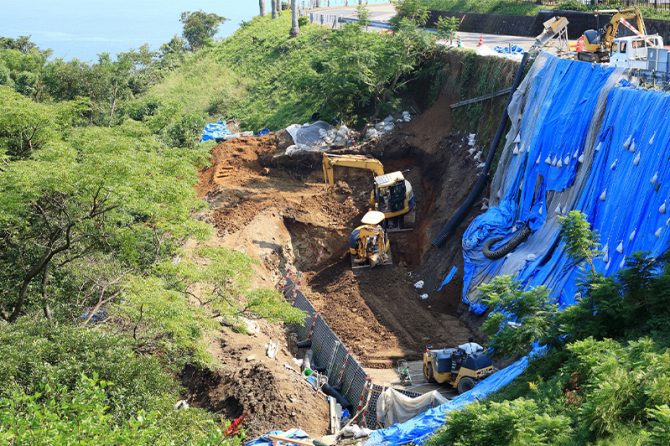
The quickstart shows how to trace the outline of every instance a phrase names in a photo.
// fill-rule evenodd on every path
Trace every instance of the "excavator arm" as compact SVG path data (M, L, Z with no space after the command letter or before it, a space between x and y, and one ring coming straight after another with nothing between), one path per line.
M636 28L641 35L646 35L646 25L639 9L637 8L627 8L629 9L617 10L599 10L595 11L595 15L604 14L613 14L609 23L605 26L604 31L601 37L601 46L604 51L610 51L613 41L616 36L622 19L628 20L635 19L636 23Z
M334 185L334 173L333 169L335 166L369 170L376 176L384 175L384 168L382 164L379 160L360 155L336 155L324 153L322 162L324 178L325 182L330 185Z

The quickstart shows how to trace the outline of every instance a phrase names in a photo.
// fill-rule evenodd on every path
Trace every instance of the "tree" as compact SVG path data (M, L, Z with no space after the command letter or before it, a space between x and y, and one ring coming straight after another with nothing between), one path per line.
M266 1L264 0L259 0L259 15L262 17L264 17L266 13Z
M300 32L299 23L298 11L297 4L297 0L291 0L292 26L290 30L290 37L294 37L298 36Z
M360 4L357 8L357 17L359 26L366 28L366 30L370 23L369 15L370 16L369 10L365 7L361 5Z
M585 260L590 267L591 273L595 276L596 270L592 260L601 253L596 249L600 246L598 242L598 234L592 230L590 224L583 213L577 210L572 210L565 216L558 217L561 225L560 235L565 244L565 249L572 259L577 263Z
M53 136L54 117L51 109L45 105L36 103L13 91L8 87L0 86L0 145L11 159L27 159L37 150L41 149Z
M0 48L5 49L11 49L19 51L23 53L27 53L33 50L38 50L37 45L30 40L30 36L20 36L16 38L0 37Z
M271 2L271 13L272 19L276 19L278 16L278 9L277 2L274 0L270 0Z
M441 39L448 40L451 44L456 34L459 28L460 23L457 17L440 17L437 22L437 33Z
M190 189L193 176L188 163L176 153L160 147L146 130L117 127L111 129L75 129L66 141L54 141L42 148L30 159L11 161L0 176L0 242L3 248L0 254L0 310L8 320L15 321L26 309L47 301L48 278L56 278L60 284L69 283L73 287L62 296L60 303L78 301L80 305L87 305L92 298L97 303L100 290L105 301L115 292L115 288L73 278L92 264L104 265L112 282L119 271L145 268L157 260L175 237L180 239L199 225L190 219L190 212L198 206ZM185 227L172 226L176 222ZM109 254L114 262L106 260Z
M527 291L522 291L521 284L510 276L500 276L488 283L480 286L479 290L482 294L482 300L485 304L493 309L481 328L490 336L489 346L493 349L495 355L499 357L512 357L528 353L535 341L552 342L556 335L557 304L553 304L549 296L549 291L545 286L534 287Z
M183 36L187 41L191 50L195 51L209 44L218 31L218 27L228 19L214 13L207 13L200 10L192 12L182 12L180 19L183 25Z
M429 9L422 0L399 0L395 3L397 14L389 21L395 30L400 27L402 21L405 20L410 22L415 26L421 27L427 23L429 15Z

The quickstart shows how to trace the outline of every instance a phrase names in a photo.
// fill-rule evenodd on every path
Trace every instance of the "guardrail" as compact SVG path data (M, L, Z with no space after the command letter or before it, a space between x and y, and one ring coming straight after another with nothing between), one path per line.
M317 24L330 27L336 29L340 27L340 24L347 23L358 23L358 18L344 17L334 14L330 14L323 12L308 12L306 15L312 24ZM369 20L367 26L372 28L391 29L393 28L388 22Z

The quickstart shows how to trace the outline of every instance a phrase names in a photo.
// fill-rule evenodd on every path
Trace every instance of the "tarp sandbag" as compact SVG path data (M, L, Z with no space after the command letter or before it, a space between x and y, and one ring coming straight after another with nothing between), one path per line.
M390 426L396 423L404 422L431 408L438 406L447 402L447 399L436 390L424 394L415 398L406 395L392 388L388 388L382 393L377 401L376 408L377 421L384 426Z

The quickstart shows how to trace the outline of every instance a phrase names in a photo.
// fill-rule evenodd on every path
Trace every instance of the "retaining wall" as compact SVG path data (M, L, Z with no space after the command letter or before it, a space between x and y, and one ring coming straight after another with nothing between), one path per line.
M286 276L283 291L287 299L296 307L306 312L305 322L303 326L295 328L300 340L312 339L313 365L318 368L324 368L328 379L328 384L338 389L349 402L355 411L368 403L368 408L364 414L365 422L371 429L377 428L376 403L384 387L372 384L369 377L364 369L300 290L299 285L290 276ZM409 396L416 397L421 394L401 389L395 389Z
M602 28L609 20L610 16L602 16L599 22L592 13L586 12L551 10L540 11L536 16L522 16L491 14L467 13L453 13L442 11L430 11L428 26L434 27L439 17L457 17L462 20L459 31L490 34L535 37L543 31L542 23L552 17L557 16L564 16L569 20L568 33L570 39L577 39L588 29L595 29ZM651 19L645 20L648 34L658 34L662 36L665 42L670 42L670 21ZM621 36L631 35L630 31L621 25L619 32Z

